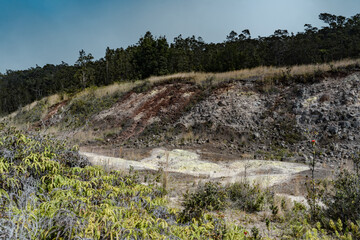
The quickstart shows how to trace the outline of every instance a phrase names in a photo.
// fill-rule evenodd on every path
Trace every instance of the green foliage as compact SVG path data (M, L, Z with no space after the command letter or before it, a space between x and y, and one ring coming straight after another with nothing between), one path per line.
M242 210L249 212L256 212L261 211L266 203L270 203L273 201L273 197L272 193L267 190L262 190L259 184L251 184L247 181L243 181L232 184L227 187L227 191L230 199L233 203L233 206Z
M225 189L218 183L208 182L203 185L198 186L198 187L194 193L190 193L188 192L183 195L184 199L182 204L184 208L181 215L182 221L185 222L191 221L193 219L200 219L204 211L216 211L224 209L225 205L226 195Z
M326 214L332 219L340 219L344 222L349 221L355 222L360 220L360 208L359 204L360 200L360 179L358 175L347 171L342 171L337 178L333 183L333 189L329 193L324 196L324 201L327 206Z
M119 99L120 95L116 93L112 95L106 95L100 98L96 97L91 91L90 94L83 96L78 97L71 101L64 111L69 113L64 116L64 120L66 127L70 127L75 128L80 126L84 126L92 115L109 108Z
M266 204L269 204L273 202L273 194L266 190L261 189L258 184L250 184L247 182L234 183L226 187L221 186L219 183L208 182L203 185L199 185L193 194L188 192L182 197L184 197L182 205L184 208L180 215L181 222L186 223L193 220L203 221L203 214L208 211L217 211L222 210L231 202L231 207L238 208L250 212L254 212L262 210ZM252 229L254 239L260 239L261 237L258 229Z
M359 180L357 175L343 170L331 184L324 181L318 182L314 182L314 185L310 181L308 192L308 202L310 206L308 208L302 204L295 202L291 211L285 211L285 224L283 227L284 230L282 238L285 239L360 239L360 218L358 206L359 199L358 198ZM318 203L322 201L322 206ZM315 204L312 200L315 199Z
M227 227L222 219L206 214L201 216L202 221L192 220L185 224L178 223L181 219L177 210L165 207L166 200L158 187L152 184L146 185L140 184L137 174L125 174L118 171L106 172L101 167L91 166L87 160L79 155L75 148L70 149L65 143L59 142L49 137L36 135L27 135L12 128L7 128L1 125L0 130L0 238L5 239L244 239L243 230L238 227L231 225ZM214 186L209 186L210 192L214 192ZM221 205L210 205L219 208ZM214 197L210 202L216 201Z
M311 229L311 227L308 222L308 212L307 208L303 204L296 202L294 202L294 206L293 207L290 211L286 212L285 217L286 220L285 223L283 235L283 239L301 239L305 234L307 230L307 229Z
M17 122L20 123L28 123L28 122L32 123L40 121L44 112L47 108L47 106L44 101L38 101L35 106L30 110L29 111L22 109L24 111L20 111L18 115L17 116Z
M261 237L259 229L255 226L251 229L252 237L252 239L256 240L261 239Z
M151 89L151 85L149 81L144 81L144 83L139 86L134 88L133 91L137 93L140 93L145 92Z

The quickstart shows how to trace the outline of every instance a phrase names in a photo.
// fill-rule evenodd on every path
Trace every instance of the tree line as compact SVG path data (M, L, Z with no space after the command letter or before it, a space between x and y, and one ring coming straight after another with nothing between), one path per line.
M191 36L185 38L181 35L174 38L173 42L169 43L165 36L154 37L149 31L142 36L137 43L126 48L106 49L104 57L96 60L82 49L79 53L79 58L73 66L63 62L58 65L48 64L42 67L37 66L26 70L17 71L7 70L5 74L0 74L0 114L12 112L23 106L48 95L60 92L75 92L90 86L98 86L110 84L114 82L129 81L137 79L144 79L150 76L163 75L180 72L202 71L207 72L221 72L261 66L284 66L302 64L322 63L345 58L356 58L360 56L360 13L348 18L327 13L321 13L319 17L326 25L320 28L314 27L310 24L304 24L304 32L290 33L286 30L278 29L271 36L253 38L249 30L245 29L240 33L232 31L226 36L226 40L220 43L207 43L200 37Z

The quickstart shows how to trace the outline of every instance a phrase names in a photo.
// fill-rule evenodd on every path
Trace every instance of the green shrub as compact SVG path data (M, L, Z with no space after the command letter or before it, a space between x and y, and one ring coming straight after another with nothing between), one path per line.
M324 201L327 207L326 212L328 217L335 220L340 219L344 222L351 221L355 222L360 220L360 178L357 174L351 173L347 171L342 171L337 178L333 183L333 190L324 195Z
M43 100L39 101L38 101L35 106L31 109L29 110L25 109L21 109L17 115L16 118L16 122L19 123L33 123L41 120L41 118L47 106Z
M218 183L208 182L203 185L199 185L195 192L193 193L186 192L183 197L184 199L182 205L184 208L181 215L182 222L186 222L190 221L194 218L199 220L202 216L204 211L215 211L224 209L226 202L226 193L224 188Z
M179 224L180 218L177 210L166 207L166 201L161 190L154 184L145 185L140 183L136 173L123 173L118 171L106 172L101 167L91 166L87 160L79 155L76 148L70 148L65 144L49 137L32 134L25 134L12 128L6 128L0 124L0 239L139 239L235 239L230 236L237 236L237 239L243 239L243 230L235 226L227 226L224 220L207 214L203 215L203 221L192 221L185 224ZM218 186L209 184L204 188L208 195L206 209L220 209L222 205L216 202L218 196L222 200Z
M152 86L150 82L148 81L144 81L142 85L141 83L141 85L134 88L133 90L134 92L140 94L138 93L142 93L150 90Z
M90 93L89 95L82 96L74 99L70 102L66 109L63 111L68 113L64 117L64 122L66 123L66 127L72 127L74 128L82 126L87 123L88 120L91 116L111 107L114 103L115 104L119 97L119 94L107 95L100 98L96 98L94 94Z
M267 190L262 190L259 184L251 184L245 180L241 182L233 183L227 187L227 192L231 201L232 201L234 207L250 212L257 212L262 210L264 206L267 202L271 202L273 199L273 194Z

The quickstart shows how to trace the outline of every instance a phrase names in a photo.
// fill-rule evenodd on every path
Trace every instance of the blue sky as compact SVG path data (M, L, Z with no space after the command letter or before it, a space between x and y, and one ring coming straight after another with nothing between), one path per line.
M286 29L290 32L295 32L303 31L303 24L308 23L318 26L323 25L318 19L319 13L325 12L348 17L360 13L360 0L354 0L220 0L95 0L0 0L0 72L4 73L6 69L26 69L37 65L42 66L47 63L58 64L62 61L72 64L76 61L80 48L93 54L96 59L103 57L107 45L111 48L126 47L137 42L144 33L149 30L156 36L165 35L170 42L176 36L181 34L185 37L193 35L200 36L207 42L223 42L230 31L234 30L239 33L244 29L249 29L253 37L270 35L277 29Z

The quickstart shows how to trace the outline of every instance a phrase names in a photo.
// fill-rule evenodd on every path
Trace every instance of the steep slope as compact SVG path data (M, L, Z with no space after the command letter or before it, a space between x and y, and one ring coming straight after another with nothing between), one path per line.
M199 93L199 89L192 84L186 83L175 83L155 87L148 91L139 93L133 92L129 92L110 108L101 112L93 117L91 120L91 126L94 126L103 130L116 129L120 128L120 132L117 137L118 140L126 140L132 137L136 137L143 132L145 128L154 123L174 121L179 117L194 96Z
M333 162L339 159L350 158L359 151L360 135L358 131L360 127L359 97L360 85L360 74L357 65L330 71L290 75L284 72L269 76L259 75L228 80L222 76L222 80L218 80L212 76L202 76L204 80L198 81L196 73L187 78L176 76L167 79L140 81L126 86L119 84L101 88L88 89L74 96L58 97L56 102L45 99L10 116L5 120L18 124L22 124L33 129L40 129L53 132L61 137L71 138L82 145L115 148L120 146L139 149L159 147L200 149L204 152L223 153L230 155L298 161L305 161L312 155L313 147L309 140L316 140L316 151L323 153L317 157L322 161Z
M109 141L136 147L179 146L194 148L216 149L223 150L235 154L248 154L270 158L282 158L305 161L312 151L311 139L317 140L317 151L322 152L321 159L334 160L342 158L350 158L358 149L360 136L358 132L359 126L359 73L355 73L341 78L331 77L316 83L306 84L292 84L288 86L273 86L273 90L266 92L260 91L256 81L247 80L228 82L214 88L204 99L195 101L191 107L184 108L190 101L190 97L196 95L195 91L188 91L189 98L178 98L169 104L165 99L172 99L176 93L169 91L163 96L165 89L172 88L172 85L165 85L135 96L132 92L132 98L136 103L131 111L128 107L130 100L122 100L109 110L105 111L94 117L93 126L112 127L111 122L117 123L119 118L125 127L112 137ZM126 113L126 117L116 112L114 108ZM184 96L185 91L179 91L178 96ZM178 100L184 104L179 105Z
M204 136L203 131L213 139L219 141L227 141L226 147L237 148L243 144L240 150L249 152L276 151L282 151L284 155L301 155L308 156L311 149L310 139L316 140L322 154L321 158L332 159L345 157L350 158L359 148L360 135L358 131L360 126L359 92L360 88L359 73L355 73L345 77L335 78L327 78L318 83L310 84L294 84L289 86L274 88L272 93L262 93L257 91L253 84L237 82L230 84L227 88L216 91L209 97L195 106L190 112L186 114L177 121L188 129L192 129L199 135Z

